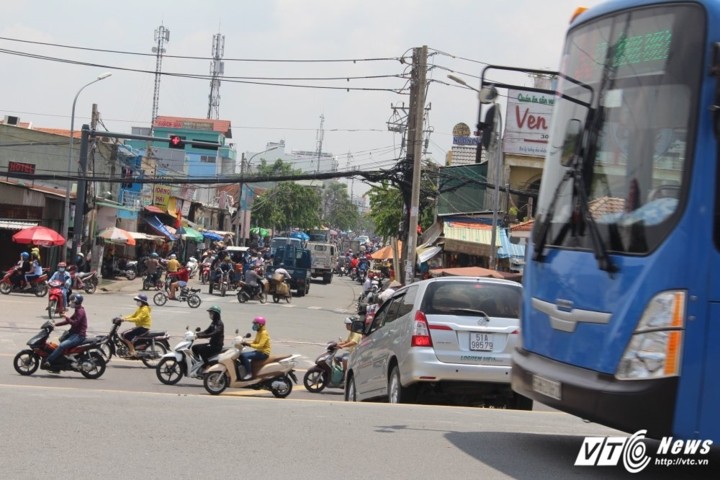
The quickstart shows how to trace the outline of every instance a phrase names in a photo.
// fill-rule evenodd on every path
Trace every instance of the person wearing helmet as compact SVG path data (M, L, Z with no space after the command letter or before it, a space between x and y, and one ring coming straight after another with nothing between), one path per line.
M54 372L58 371L53 364L63 353L66 350L82 343L86 339L87 325L87 319L85 310L82 304L84 299L82 295L78 294L73 296L74 313L70 316L64 316L64 320L53 324L57 327L65 325L71 325L70 330L61 338L61 342L53 352L48 357L43 366L46 369Z
M24 279L24 275L31 270L30 256L28 252L22 252L18 262L11 277L11 280L15 288L20 288L22 280Z
M224 339L224 325L221 319L221 310L219 306L213 305L207 311L209 315L211 322L210 326L203 331L198 333L197 338L209 338L209 343L197 345L192 346L193 353L202 358L205 363L213 356L218 354L222 350Z
M251 362L253 360L263 361L270 357L271 347L270 337L266 325L266 321L264 317L259 316L254 318L252 325L252 329L257 333L252 343L242 342L246 345L255 350L249 352L245 352L241 354L239 359L242 363L245 369L246 374L242 378L242 380L249 380L253 378Z
M60 262L57 267L59 269L50 277L49 282L58 281L64 283L62 288L64 299L63 310L67 310L69 308L68 297L69 292L72 286L72 278L69 272L66 271L66 262Z
M245 271L244 279L248 292L251 298L255 298L261 288L259 283L262 277L258 272L256 267L256 269L249 269L246 273Z
M147 296L143 294L139 294L133 298L135 299L137 306L137 310L131 315L120 318L124 321L128 321L134 323L136 327L122 334L122 338L128 347L129 351L129 356L134 356L136 352L133 342L135 338L148 332L152 324L151 313L151 309L149 305Z
M341 356L337 357L339 361L342 361L343 369L346 370L348 357L359 343L362 339L362 334L353 330L353 323L358 318L351 317L347 317L344 322L347 330L349 333L347 339L343 341L339 341L337 344L337 349L346 349Z
M25 273L25 279L26 283L24 289L31 289L31 282L39 277L43 274L42 267L40 263L39 258L35 253L31 253L31 259L30 257L31 267L30 271Z
M176 275L178 271L182 264L177 260L176 254L171 254L168 259L166 263L166 270L167 268L166 276L166 280L172 278Z
M159 257L157 253L153 252L150 256L145 259L145 270L147 278L149 279L152 285L156 285L158 280L158 271L160 266Z

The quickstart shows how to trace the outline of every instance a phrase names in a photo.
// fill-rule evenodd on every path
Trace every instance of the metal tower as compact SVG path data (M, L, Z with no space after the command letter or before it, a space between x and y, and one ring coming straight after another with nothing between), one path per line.
M164 43L169 40L170 31L162 25L154 31L154 38L157 44L152 48L152 52L156 54L156 62L155 77L153 101L151 125L151 132L152 132L157 115L159 99L159 94L161 74L162 56L165 52Z
M322 145L324 137L324 116L322 113L320 116L320 127L317 132L316 137L316 147L317 163L316 172L320 172L320 163L322 151Z
M209 103L207 117L209 119L219 119L220 93L219 95L220 81L220 76L224 75L224 62L221 61L224 55L225 36L219 33L213 36L213 41L212 52L213 60L210 65L211 83L211 88L209 98Z

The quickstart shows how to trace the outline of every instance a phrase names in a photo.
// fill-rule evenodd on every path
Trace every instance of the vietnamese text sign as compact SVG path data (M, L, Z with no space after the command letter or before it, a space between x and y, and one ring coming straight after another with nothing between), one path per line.
M503 149L504 153L535 156L546 156L551 118L555 99L553 95L509 89L508 94L507 108Z

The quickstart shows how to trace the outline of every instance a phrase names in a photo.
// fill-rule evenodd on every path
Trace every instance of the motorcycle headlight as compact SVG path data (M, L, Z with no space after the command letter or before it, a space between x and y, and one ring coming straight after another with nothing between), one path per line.
M621 360L616 373L616 379L623 380L652 379L676 376L680 374L680 363L685 320L686 291L669 291L660 293L650 300L633 334Z

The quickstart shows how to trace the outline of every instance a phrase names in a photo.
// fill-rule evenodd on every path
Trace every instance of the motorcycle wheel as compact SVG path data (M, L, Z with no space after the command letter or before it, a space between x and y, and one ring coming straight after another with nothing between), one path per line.
M88 294L94 294L97 288L97 283L94 281L89 281L84 284L84 291Z
M199 296L195 294L193 294L188 296L187 301L188 305L192 308L198 308L201 304L202 302Z
M166 385L174 385L180 381L183 376L183 372L180 363L174 358L169 357L161 359L156 368L156 376L160 382Z
M7 295L11 293L12 289L12 285L8 283L3 283L5 282L1 283L0 284L0 293Z
M13 365L16 372L21 375L26 376L33 374L38 368L40 364L40 358L32 350L28 349L19 352L14 358Z
M227 286L225 282L223 282L220 287L221 296L223 297L226 296L227 288Z
M135 279L137 275L137 273L133 270L126 270L125 273L126 278L131 281Z
M156 368L160 361L162 357L166 354L168 350L166 346L160 343L156 343L153 345L149 344L145 350L146 352L150 352L153 354L148 357L142 357L142 361L145 366L149 368Z
M273 385L278 382L282 383L282 385L275 387L271 387L271 393L277 398L285 398L291 394L293 386L292 382L288 376L283 376L283 377L276 379L270 381L272 386Z
M34 294L38 297L44 297L48 292L48 288L47 284L41 284L35 289Z
M143 280L142 290L150 290L152 287L153 286L152 281L151 281L147 278Z
M52 320L54 315L57 313L57 300L51 300L47 308L48 312L48 318Z
M207 273L203 273L200 278L201 282L203 285L207 283L209 279L209 274Z
M277 295L273 294L272 299L273 297L273 302L275 303L279 303L280 299L281 298Z
M265 292L261 292L257 297L261 304L265 304L267 300L267 295Z
M113 353L112 348L109 343L102 343L97 349L97 350L101 355L107 364L108 363L109 363L112 357Z
M81 368L80 372L85 378L92 379L96 379L102 376L106 369L106 363L101 353L94 351L90 351L85 358L81 359Z
M325 374L320 368L316 367L311 367L306 373L303 379L303 383L306 389L307 390L312 393L319 393L325 389L327 383Z
M212 395L219 395L227 388L228 384L228 376L223 372L212 372L204 377L203 384L204 387L207 392Z
M243 291L242 290L238 292L237 297L239 302L242 303L246 303L249 298L247 294Z
M153 301L156 305L161 306L165 305L166 301L167 303L168 297L162 292L157 292L153 297Z

